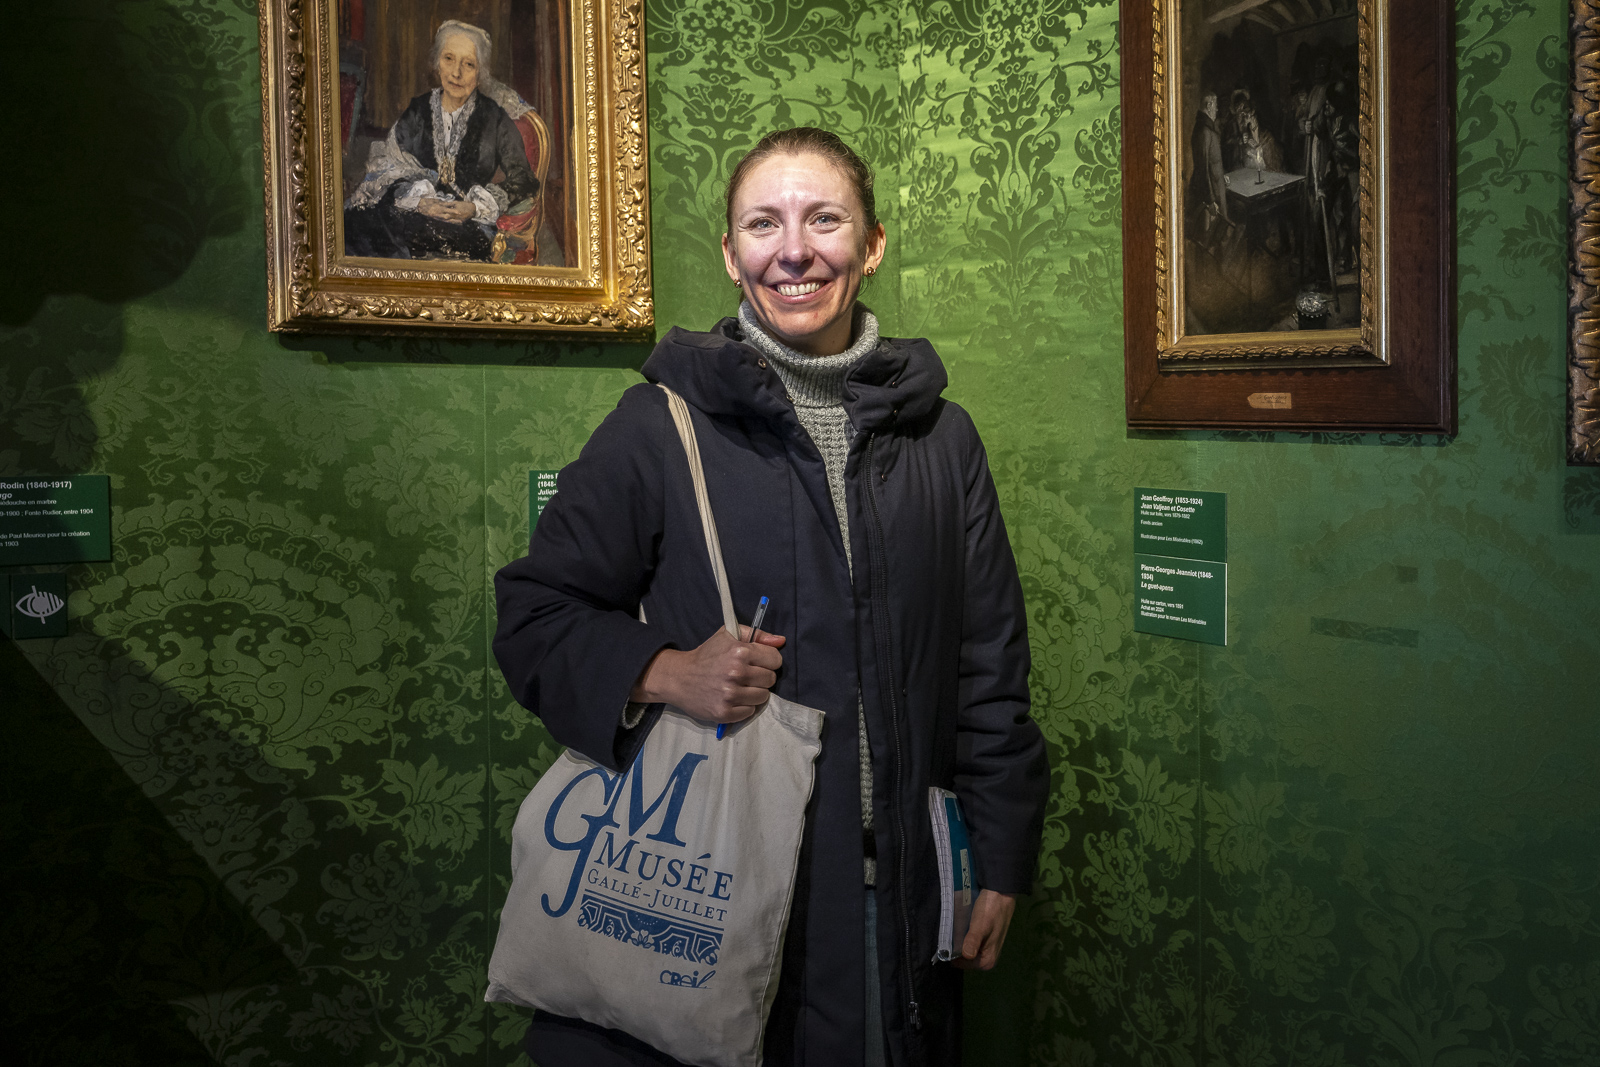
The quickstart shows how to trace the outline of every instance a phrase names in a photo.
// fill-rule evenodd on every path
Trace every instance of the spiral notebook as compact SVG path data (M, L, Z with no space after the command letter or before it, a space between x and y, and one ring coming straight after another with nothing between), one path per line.
M933 787L929 791L929 804L938 862L941 887L940 927L935 959L948 960L958 957L968 929L976 890L970 841L963 811L957 795L949 790Z

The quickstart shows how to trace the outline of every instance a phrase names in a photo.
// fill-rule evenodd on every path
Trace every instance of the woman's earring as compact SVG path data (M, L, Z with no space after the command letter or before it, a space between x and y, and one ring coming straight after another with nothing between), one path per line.
M867 267L864 272L866 276L873 276L876 272L877 267Z
M738 288L742 288L742 281L738 279L734 279L733 284Z

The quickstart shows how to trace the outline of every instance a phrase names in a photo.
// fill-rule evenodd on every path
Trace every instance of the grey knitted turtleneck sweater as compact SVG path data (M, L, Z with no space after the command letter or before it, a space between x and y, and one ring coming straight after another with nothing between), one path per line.
M879 326L873 312L857 303L853 325L854 343L842 353L829 356L809 356L792 349L768 334L758 323L750 303L742 302L738 313L745 341L763 353L784 385L795 408L798 420L821 453L852 579L853 567L843 473L854 432L843 406L843 384L850 370L879 344ZM865 830L872 831L872 768L863 707L858 703L862 822ZM875 885L875 862L869 858L865 862L865 884Z
M853 572L844 485L844 469L853 433L843 406L842 393L845 378L858 361L878 346L879 336L878 322L872 312L858 303L852 333L857 340L844 352L829 356L808 356L788 347L765 332L756 319L750 303L742 301L738 315L747 342L765 354L787 390L800 423L820 451L828 477L830 493L843 538L845 552Z

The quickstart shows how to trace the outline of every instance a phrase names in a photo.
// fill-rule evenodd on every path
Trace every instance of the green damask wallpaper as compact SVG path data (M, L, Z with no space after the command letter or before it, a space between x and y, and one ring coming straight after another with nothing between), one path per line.
M989 445L1031 609L1036 715L1052 744L1057 778L1037 895L1021 911L1001 970L969 980L969 1063L1038 1065L1503 1067L1600 1063L1600 740L1592 723L1600 588L1600 477L1562 467L1565 5L1555 0L1464 0L1457 6L1461 433L1457 437L1127 432L1122 424L1116 6L1082 1L649 0L654 257L660 322L703 327L735 306L717 254L722 176L734 156L772 125L817 121L838 128L878 165L892 258L866 295L891 332L931 336ZM517 1063L521 1016L480 1004L515 805L556 752L544 732L509 700L488 656L490 574L523 549L527 470L568 462L643 361L642 345L276 339L265 332L255 5L247 0L67 0L14 13L8 79L47 90L39 107L10 109L6 139L49 161L48 201L7 216L13 267L0 293L0 474L104 471L113 477L118 558L71 569L73 635L0 647L10 739L3 753L0 1026L11 1063L417 1066ZM1230 493L1233 645L1218 650L1132 633L1131 489L1179 484Z

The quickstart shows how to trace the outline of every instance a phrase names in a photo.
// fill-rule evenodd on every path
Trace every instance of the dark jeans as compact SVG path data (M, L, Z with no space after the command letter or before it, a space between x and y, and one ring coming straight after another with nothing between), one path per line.
M866 893L865 947L866 953L865 1067L886 1067L887 1059L881 1000L880 969L877 951L877 908L874 888L868 887Z

